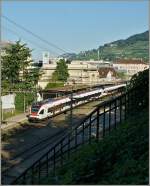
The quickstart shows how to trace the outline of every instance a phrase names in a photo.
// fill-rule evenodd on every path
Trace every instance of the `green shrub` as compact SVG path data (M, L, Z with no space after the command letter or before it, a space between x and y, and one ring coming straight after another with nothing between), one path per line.
M64 184L96 184L100 185L105 184L110 185L115 184L124 185L128 184L137 185L141 185L148 184L149 178L149 170L148 166L149 154L149 143L148 122L149 124L148 103L149 76L149 72L150 71L146 70L133 76L129 85L128 90L136 90L136 98L131 100L133 108L138 106L140 109L140 111L135 109L134 115L130 116L127 121L118 126L116 130L112 130L111 134L103 139L103 140L96 143L94 141L89 145L84 145L81 150L76 153L71 154L71 159L61 168L57 169L55 177L52 174L48 179L43 182L43 184ZM142 107L139 107L139 104L142 104Z
M131 100L135 106L136 105L141 104L143 108L144 107L147 106L148 108L149 96L149 69L147 69L143 71L136 74L132 77L128 87L128 90L134 89L136 92L136 100Z
M53 182L52 177L45 181L44 184L99 184L97 185L106 184L135 184L133 185L142 184L148 184L148 145L149 141L148 136L148 112L145 110L137 113L128 120L123 124L118 127L117 130L113 130L109 136L106 136L103 140L96 143L93 140L93 143L89 145L84 145L83 148L76 153L71 155L71 160L65 165L61 168L57 170L56 175L57 179Z
M34 101L36 96L35 97L35 93L24 93L26 94L22 93L16 93L15 102L15 106L16 110L20 111L24 111L24 98L25 100L25 105L27 109L27 106L31 105L33 101Z

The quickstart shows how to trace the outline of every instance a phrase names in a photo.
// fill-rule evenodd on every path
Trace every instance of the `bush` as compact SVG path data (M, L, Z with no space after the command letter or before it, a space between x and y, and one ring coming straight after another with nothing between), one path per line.
M15 102L15 106L16 110L20 111L24 111L24 100L25 98L25 103L26 109L29 105L33 104L32 103L35 99L35 94L33 93L26 93L24 96L24 93L16 93Z
M76 153L71 154L71 160L67 162L62 168L57 169L55 178L52 174L48 179L43 182L43 184L58 184L62 185L69 184L96 184L100 185L105 184L109 185L116 184L122 185L129 184L136 185L149 184L149 169L148 165L149 155L149 135L148 131L149 115L147 107L148 105L148 88L149 72L150 71L146 70L133 76L127 91L136 90L136 94L138 102L136 104L135 99L130 100L133 102L133 108L139 106L139 103L143 103L140 111L136 112L125 122L122 125L118 126L117 130L112 130L111 134L107 136L101 141L97 143L93 142L89 145L84 145L81 150Z
M99 184L97 185L106 184L108 185L113 184L131 184L135 185L140 184L148 184L148 145L149 141L148 136L148 113L145 109L140 113L136 113L136 115L131 117L127 122L119 126L117 130L113 130L110 136L106 136L103 141L96 143L94 142L90 145L86 145L79 151L75 154L71 154L71 160L65 165L61 168L57 170L55 182L52 176L47 180L45 180L43 184L64 184Z
M129 85L128 88L129 91L133 89L136 91L136 103L135 100L130 100L132 101L134 102L132 103L138 106L141 105L141 107L145 107L146 105L148 108L149 98L149 69L147 69L143 71L136 74L132 77Z
M129 87L130 89L133 88L139 88L140 91L144 89L146 91L148 90L149 86L149 69L147 69L145 70L140 72L132 76L131 80L130 81Z

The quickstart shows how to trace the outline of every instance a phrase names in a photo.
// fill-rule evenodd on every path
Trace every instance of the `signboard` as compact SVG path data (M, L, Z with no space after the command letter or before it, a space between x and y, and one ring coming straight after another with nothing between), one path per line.
M15 109L15 94L8 94L10 95L1 96L2 105L2 109Z

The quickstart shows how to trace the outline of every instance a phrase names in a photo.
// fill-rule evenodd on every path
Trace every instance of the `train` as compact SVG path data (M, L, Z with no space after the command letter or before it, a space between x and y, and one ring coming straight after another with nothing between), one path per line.
M35 121L39 121L47 119L55 115L59 114L68 110L75 107L90 101L95 100L106 95L111 92L118 89L122 88L126 86L126 84L119 84L121 85L116 85L104 88L100 88L95 90L91 90L83 93L80 93L76 94L71 96L73 97L66 97L58 99L48 99L38 102L32 104L29 111L29 114L27 115L29 123L30 122Z

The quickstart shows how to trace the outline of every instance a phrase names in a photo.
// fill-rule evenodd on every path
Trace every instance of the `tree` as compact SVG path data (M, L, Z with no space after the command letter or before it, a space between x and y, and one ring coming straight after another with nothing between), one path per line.
M57 65L56 69L52 75L52 78L54 81L58 81L56 80L61 81L67 81L67 79L69 76L68 70L68 66L66 64L65 60L61 59L61 61L60 59L58 63L57 61Z
M11 84L18 83L20 78L20 71L24 72L23 73L23 79L27 67L32 60L29 60L30 56L31 58L31 53L30 49L26 47L26 44L20 44L20 41L18 41L14 44L12 44L7 48L5 49L6 55L2 56L2 80L6 80Z
M38 81L40 77L43 73L40 69L41 68L36 68L38 67L34 68L30 68L32 69L28 70L28 74L27 72L25 79L26 79L26 85L27 83L29 88L32 87L32 88L36 86L38 83Z
M20 60L18 54L19 49L20 51L20 47L19 43L15 43L17 44L12 44L12 45L5 49L6 55L2 56L2 81L8 80L7 81L11 84L13 84L19 82L19 78L20 64Z
M12 44L8 47L5 50L5 54L6 55L2 56L2 86L6 88L22 88L20 89L32 88L35 83L36 85L40 75L39 70L38 68L35 69L29 68L32 61L31 58L31 50L25 45L27 44L21 44L21 41L17 41L16 43Z
M138 73L133 75L127 88L129 89L127 90L132 90L132 89L136 90L138 94L136 95L138 104L140 103L142 107L143 106L148 106L149 100L149 69L146 69L146 70L139 72ZM133 104L137 105L136 104L135 101Z
M119 72L118 70L117 75L118 77L124 80L128 77L127 76L125 72Z

